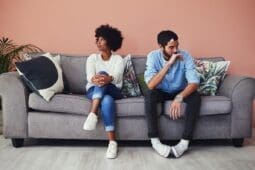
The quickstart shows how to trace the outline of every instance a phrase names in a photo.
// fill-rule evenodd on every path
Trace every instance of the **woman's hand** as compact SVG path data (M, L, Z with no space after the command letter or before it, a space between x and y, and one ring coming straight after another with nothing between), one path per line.
M96 75L92 77L92 83L98 86L103 86L108 84L112 81L112 77L107 75L100 74L96 74Z
M102 86L109 84L112 80L112 77L108 75L100 75L99 80L99 82L101 85Z

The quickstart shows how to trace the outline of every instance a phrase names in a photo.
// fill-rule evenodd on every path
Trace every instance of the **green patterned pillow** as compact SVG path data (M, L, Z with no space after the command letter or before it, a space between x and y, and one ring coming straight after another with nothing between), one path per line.
M196 65L196 71L200 78L200 84L198 90L198 92L202 95L215 95L220 84L220 83L224 78L228 68L230 61L222 61L214 62L210 61L202 60L195 59L194 61Z
M124 59L125 67L123 77L123 82L122 91L121 91L124 98L131 97L137 97L142 95L138 82L131 59L131 55L127 55Z
M140 87L143 95L145 95L148 89L146 82L144 80L144 73L139 74L137 75Z

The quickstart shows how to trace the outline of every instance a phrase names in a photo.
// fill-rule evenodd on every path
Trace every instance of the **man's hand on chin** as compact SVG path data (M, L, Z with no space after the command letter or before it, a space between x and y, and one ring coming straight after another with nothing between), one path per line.
M183 58L183 56L179 53L175 54L172 54L172 55L169 60L168 63L169 64L171 65L175 63L176 61L176 60L180 59L181 61Z

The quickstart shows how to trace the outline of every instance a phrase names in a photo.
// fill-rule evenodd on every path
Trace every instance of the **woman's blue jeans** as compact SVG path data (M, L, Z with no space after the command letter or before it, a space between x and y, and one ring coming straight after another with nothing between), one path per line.
M120 89L118 89L115 85L110 83L104 86L98 87L100 86L92 86L92 87L88 89L86 96L91 100L96 99L100 99L100 107L105 129L107 132L116 130L115 129L115 121L116 113L115 104L114 100L123 98ZM105 72L99 72L100 74L104 74L109 75Z

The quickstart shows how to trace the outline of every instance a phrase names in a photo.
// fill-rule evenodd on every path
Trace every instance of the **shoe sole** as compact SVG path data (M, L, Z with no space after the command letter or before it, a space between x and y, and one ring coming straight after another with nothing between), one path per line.
M83 130L91 131L96 129L96 127L90 128L83 126Z

